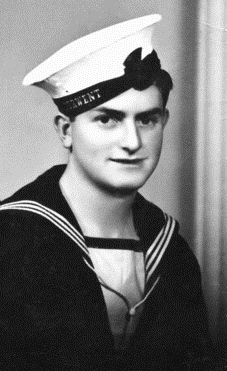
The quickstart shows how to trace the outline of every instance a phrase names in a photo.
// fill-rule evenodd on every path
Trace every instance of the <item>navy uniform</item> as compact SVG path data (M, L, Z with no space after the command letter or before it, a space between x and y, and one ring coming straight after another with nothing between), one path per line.
M124 366L124 370L187 370L188 364L196 370L210 370L210 341L207 327L206 314L202 293L200 271L194 255L178 232L178 225L176 221L138 194L134 207L135 223L140 238L140 242L121 241L123 248L134 251L141 251L145 259L145 284L142 303L131 307L126 298L120 292L120 299L125 307L125 324L129 326L141 304L143 308L135 331L127 342L127 346L115 348L102 288L102 283L95 271L88 249L90 236L84 237L76 220L61 192L58 182L65 168L64 165L54 167L1 204L0 222L1 226L1 263L1 294L0 321L1 325L0 342L0 363L3 370L105 370ZM114 241L96 241L97 246L111 249Z
M1 203L0 210L0 327L0 365L3 370L115 370L213 370L212 347L208 331L205 306L202 293L199 265L187 244L178 232L179 227L176 221L138 193L133 204L133 220L139 240L96 238L84 235L59 186L59 181L65 170L65 165L57 165ZM91 109L133 87L140 90L151 84L150 79L161 68L159 60L151 45L151 25L161 19L157 14L119 24L84 37L63 48L27 75L24 80L24 85L36 85L46 90L52 97L61 112L68 116L74 116ZM95 73L85 74L92 69Z

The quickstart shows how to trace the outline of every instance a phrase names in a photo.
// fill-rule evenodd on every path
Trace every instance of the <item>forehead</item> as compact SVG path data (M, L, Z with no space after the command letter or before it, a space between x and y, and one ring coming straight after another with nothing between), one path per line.
M155 108L162 108L162 98L161 94L159 90L156 86L151 86L143 91L139 91L132 88L129 90L110 100L99 106L98 108L103 107L127 112L128 111L132 112L133 111L137 112L140 111L146 111Z

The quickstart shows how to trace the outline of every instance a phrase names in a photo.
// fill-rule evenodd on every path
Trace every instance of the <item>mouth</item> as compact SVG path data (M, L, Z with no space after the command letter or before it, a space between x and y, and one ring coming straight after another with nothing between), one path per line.
M111 159L111 161L123 164L132 165L140 164L144 159L142 158L139 158L135 159Z

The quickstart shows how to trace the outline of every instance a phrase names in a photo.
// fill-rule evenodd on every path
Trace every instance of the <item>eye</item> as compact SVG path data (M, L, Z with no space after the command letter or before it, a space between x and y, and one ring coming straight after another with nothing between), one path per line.
M110 116L106 115L104 115L98 118L98 120L103 124L108 124L111 119Z
M102 126L108 127L112 127L116 125L118 123L118 119L105 114L106 115L99 115L99 116L95 118L95 121L99 123Z
M143 126L148 126L148 125L152 126L153 124L153 126L158 123L161 119L162 118L158 115L151 115L153 116L148 116L142 117L139 119L139 123Z

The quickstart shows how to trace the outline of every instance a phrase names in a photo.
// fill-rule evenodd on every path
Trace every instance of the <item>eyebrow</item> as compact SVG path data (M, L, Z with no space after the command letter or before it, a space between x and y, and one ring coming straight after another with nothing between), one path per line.
M92 111L97 112L103 113L110 116L111 117L117 117L122 119L125 118L126 114L122 111L117 110L113 109L111 109L104 107L99 107L101 108L97 108Z
M138 113L136 116L137 119L144 117L158 116L162 116L163 114L163 109L158 107L154 108L153 109Z
M94 112L97 112L104 113L110 116L111 117L117 117L123 119L126 117L126 113L122 111L108 108L104 107L102 107L94 109ZM145 116L160 115L160 116L163 115L163 109L159 107L155 107L155 108L141 112L136 114L136 118L138 119Z

